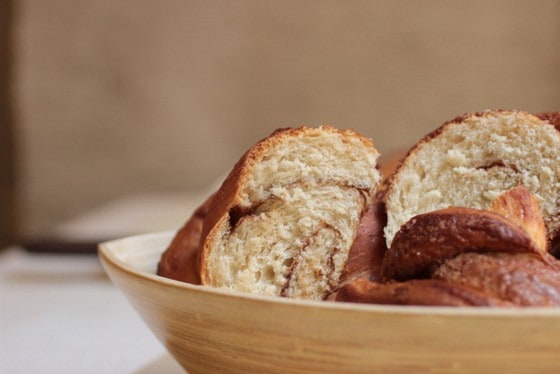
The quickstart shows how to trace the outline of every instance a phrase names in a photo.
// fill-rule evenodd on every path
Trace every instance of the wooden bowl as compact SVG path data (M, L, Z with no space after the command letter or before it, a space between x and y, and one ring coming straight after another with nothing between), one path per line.
M183 367L191 373L266 373L416 373L420 372L491 373L502 370L508 373L560 373L560 310L538 308L516 309L422 307L383 306L342 303L301 301L282 298L258 296L187 284L157 276L155 272L160 255L172 238L173 233L157 233L123 239L100 244L99 253L105 270L116 286L120 288L154 333Z

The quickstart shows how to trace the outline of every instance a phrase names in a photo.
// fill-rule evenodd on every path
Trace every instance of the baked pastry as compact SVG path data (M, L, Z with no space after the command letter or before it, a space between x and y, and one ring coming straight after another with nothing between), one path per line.
M479 291L475 288L461 285L438 279L415 279L402 282L395 282L383 284L362 279L358 279L340 288L334 295L333 300L340 302L350 302L372 304L410 305L427 306L475 306L479 307L502 306L514 306L511 302L502 300Z
M212 200L202 229L200 260L200 274L202 284L234 290L269 295L277 295L305 299L322 299L334 290L345 277L353 278L343 273L369 273L368 266L358 265L348 260L350 252L362 253L362 257L371 258L371 252L357 248L361 219L366 216L381 178L376 166L378 154L371 141L351 130L340 131L328 125L316 128L281 129L249 149L234 167Z
M176 234L174 238L166 250L162 255L158 265L157 274L172 279L194 284L200 284L200 278L198 268L200 241L202 230L203 222L206 217L213 195L212 195L199 207L198 207L182 228Z
M383 264L384 284L361 279L351 282L340 288L332 298L336 301L388 304L458 306L560 306L560 262L547 252L545 227L539 213L536 199L524 187L518 187L499 195L489 211L453 207L417 216L402 227L395 237L391 248L386 254Z
M549 244L547 240L547 232L545 224L540 212L539 203L538 199L530 193L528 189L521 186L519 186L502 193L498 196L488 211L499 214L512 221L512 223L524 231L531 238L531 244L527 248L534 248L537 252L544 253L548 252L549 248Z
M533 253L519 253L515 254L502 252L487 253L477 253L471 252L462 254L444 262L433 274L431 280L441 280L456 286L474 289L490 298L503 300L517 306L560 306L560 262L547 253L543 255L549 258L543 259L542 255L537 255Z
M407 155L376 195L381 176L377 164L378 154L371 141L352 131L340 131L328 126L316 128L280 129L254 146L239 160L218 191L201 206L178 233L161 259L157 274L178 280L252 293L309 299L409 305L476 306L560 306L560 262L549 254L551 240L560 238L560 220L556 198L560 189L560 157L554 153L560 143L560 133L552 126L560 117L557 113L542 114L537 117L518 111L490 111L462 116L447 123L418 143Z
M339 287L356 279L365 279L376 281L381 280L381 268L386 249L383 234L383 230L386 220L385 212L382 204L375 202L368 205L362 215L355 239L349 252L347 261L339 281ZM158 265L157 274L168 278L193 284L200 284L200 278L198 266L200 250L200 240L203 222L207 214L213 194L197 209L183 226L176 234L172 241L162 256Z
M559 204L560 186L560 134L551 124L525 112L496 110L464 115L446 123L425 137L412 148L394 174L387 181L384 198L387 210L386 240L389 248L401 226L417 215L454 206L486 210L500 193L516 186L524 186L538 198L543 218L548 230L547 235L549 241L555 238L560 230Z
M394 238L391 249L387 252L383 262L382 274L385 279L400 280L430 276L434 270L446 260L453 258L465 252L504 252L513 253L524 252L543 253L547 252L546 230L540 214L537 200L525 187L516 187L501 194L487 211L460 207L451 207L415 216L401 227Z
M446 260L435 270L429 279L414 279L398 282L381 283L358 279L343 286L332 297L333 301L382 304L439 306L521 306L560 307L560 262L548 254L549 258L547 261L533 253L523 253L487 252L483 253L467 252Z
M394 239L391 249L387 251L383 264L383 274L385 279L404 280L414 278L422 278L429 277L434 270L444 261L455 257L464 252L538 252L537 248L528 234L508 219L496 213L488 211L457 207L453 207L418 215L401 227Z

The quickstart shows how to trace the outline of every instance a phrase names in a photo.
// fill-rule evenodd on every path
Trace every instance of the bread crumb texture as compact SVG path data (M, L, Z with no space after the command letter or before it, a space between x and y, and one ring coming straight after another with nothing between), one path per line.
M550 237L559 230L559 214L558 198L560 190L560 133L551 125L525 112L511 111L488 111L462 117L447 123L421 141L410 153L392 179L386 195L388 222L385 231L388 248L401 226L415 215L453 206L488 209L499 194L516 186L524 186L538 198L541 211Z
M322 299L336 287L347 260L350 248L354 240L362 213L380 182L381 176L376 167L378 154L370 141L351 131L340 131L330 127L292 129L278 132L254 146L247 157L239 181L238 206L216 225L207 249L206 262L206 280L213 286L266 295L276 295L306 299ZM234 210L242 213L233 218Z

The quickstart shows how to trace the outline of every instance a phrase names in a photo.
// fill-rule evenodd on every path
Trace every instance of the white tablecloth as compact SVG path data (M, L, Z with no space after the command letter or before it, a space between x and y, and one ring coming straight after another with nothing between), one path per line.
M0 253L0 373L182 373L182 369L166 352L164 348L144 324L122 294L113 286L105 275L96 256L48 255L32 255L15 246Z
M141 320L122 293L111 284L95 255L44 255L30 254L17 246L0 252L0 373L184 373L183 369L173 359ZM55 226L50 235L62 240L79 241L94 241L156 231L172 230L180 227L195 209L221 182L221 178L205 191L188 194L151 194L126 197L112 202Z

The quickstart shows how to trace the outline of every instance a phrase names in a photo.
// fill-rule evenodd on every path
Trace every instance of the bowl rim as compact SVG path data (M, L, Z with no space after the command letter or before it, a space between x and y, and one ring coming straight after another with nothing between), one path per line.
M117 245L121 247L129 242L173 235L176 231L162 231L124 237L103 242L98 244L98 256L106 273L109 266L140 280L184 290L192 293L207 294L225 298L254 301L264 303L268 305L281 304L304 308L314 308L362 313L384 313L414 315L464 316L475 316L483 318L493 318L498 317L509 318L560 317L560 308L548 307L456 307L434 306L411 306L368 304L306 300L302 300L253 294L232 290L227 290L204 285L196 285L175 280L137 269L118 258L112 251L111 247Z

